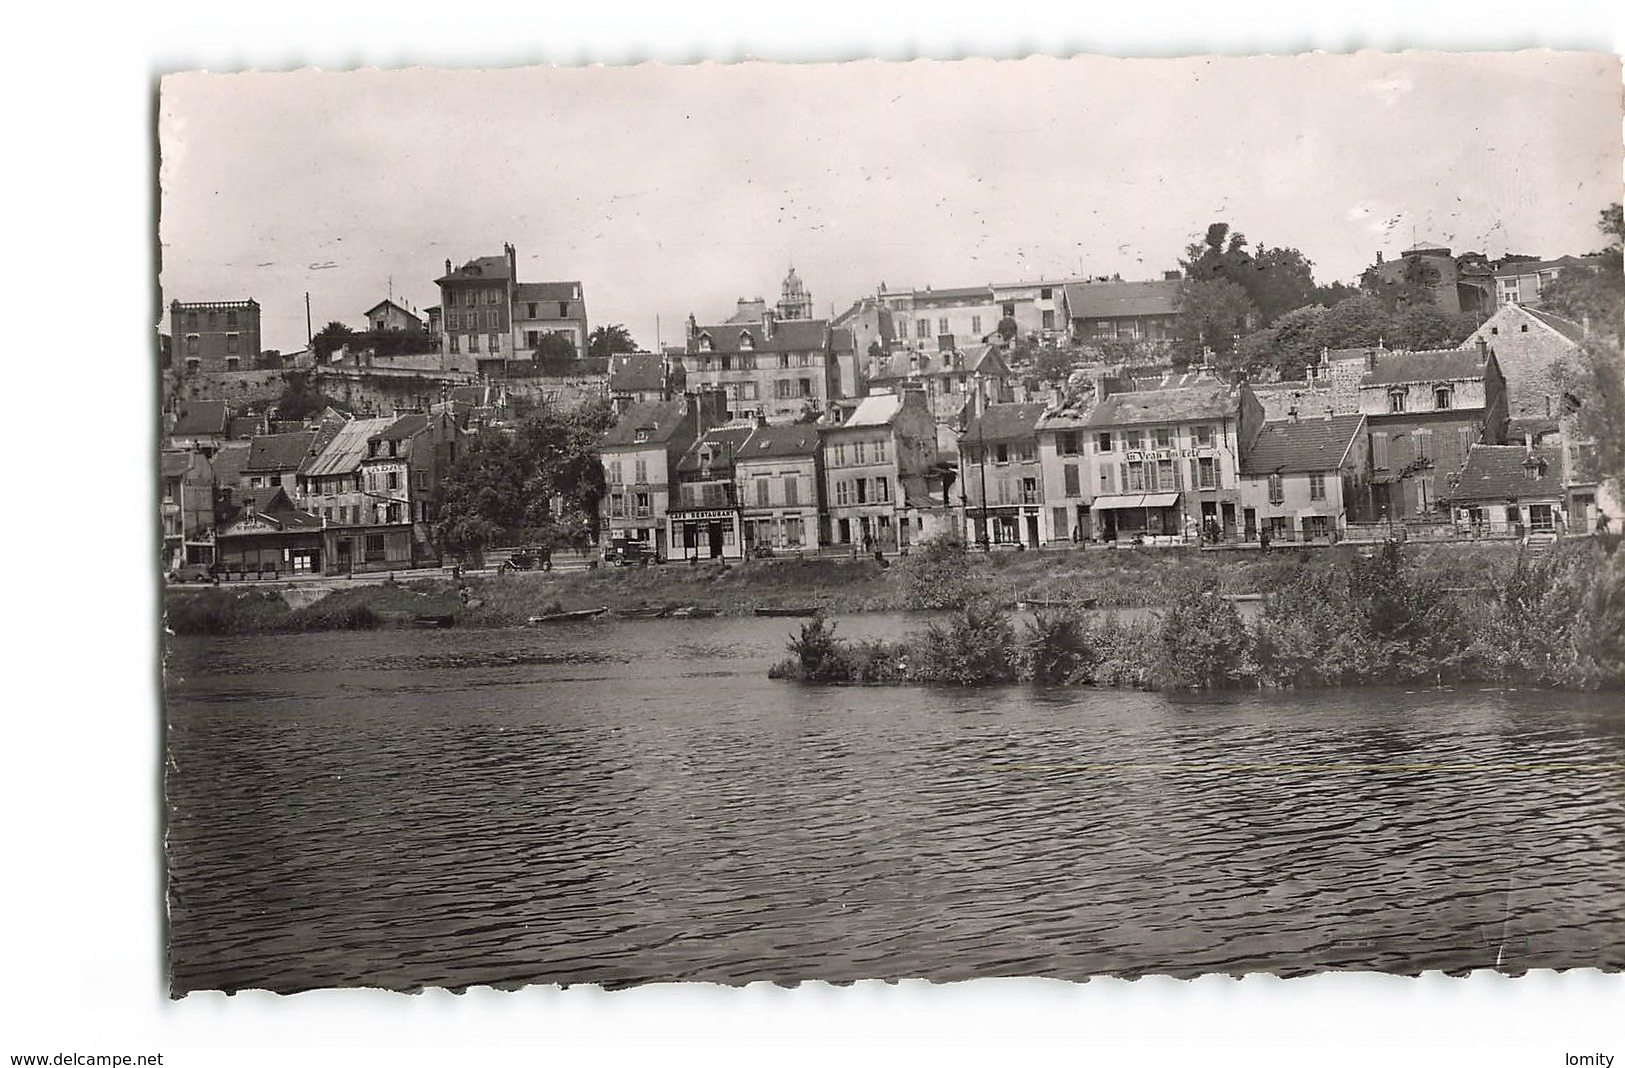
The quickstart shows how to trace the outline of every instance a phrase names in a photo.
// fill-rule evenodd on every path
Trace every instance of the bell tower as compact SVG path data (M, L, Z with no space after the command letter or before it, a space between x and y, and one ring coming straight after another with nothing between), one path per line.
M792 265L781 287L781 299L777 307L777 318L787 320L804 320L812 318L812 299Z

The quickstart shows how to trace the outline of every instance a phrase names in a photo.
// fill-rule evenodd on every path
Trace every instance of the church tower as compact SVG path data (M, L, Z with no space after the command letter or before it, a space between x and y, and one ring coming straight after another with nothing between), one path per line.
M791 266L781 288L781 299L777 307L778 318L785 320L804 320L812 318L812 298L797 275L795 269Z

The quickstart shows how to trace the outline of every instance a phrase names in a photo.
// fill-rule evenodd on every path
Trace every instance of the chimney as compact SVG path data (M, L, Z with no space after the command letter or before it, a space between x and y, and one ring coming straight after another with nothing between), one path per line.
M769 424L764 412L759 410L756 415L755 424L758 429L765 429Z
M1299 420L1299 414L1297 406L1294 404L1288 411L1288 417L1293 424L1297 424Z
M1368 349L1366 353L1366 368L1368 373L1375 372L1377 361L1377 349Z
M452 271L452 265L450 259L446 257L445 262L445 268L444 272L446 275L450 275Z
M1384 260L1383 253L1379 250L1376 254L1376 263L1379 265L1383 264Z
M772 341L775 331L775 316L773 311L764 308L762 315L762 327L764 340Z
M1478 358L1480 362L1487 362L1488 352L1488 347L1487 342L1482 336L1477 340Z
M1329 421L1335 416L1335 407L1331 404L1328 403L1323 410L1322 416L1324 420Z

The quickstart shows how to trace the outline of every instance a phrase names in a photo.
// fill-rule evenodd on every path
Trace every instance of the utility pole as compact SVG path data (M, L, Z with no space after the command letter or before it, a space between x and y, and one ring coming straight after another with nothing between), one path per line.
M313 347L313 335L311 321L310 295L307 290L305 293L305 307L307 323L307 352L311 351Z

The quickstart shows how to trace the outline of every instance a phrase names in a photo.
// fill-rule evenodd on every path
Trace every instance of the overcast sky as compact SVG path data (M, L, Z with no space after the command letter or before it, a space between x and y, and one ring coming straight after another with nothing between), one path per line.
M1466 249L1557 256L1598 247L1597 211L1621 195L1621 75L1616 58L1575 54L1415 54L1243 59L1103 59L437 71L172 75L163 80L159 110L163 300L258 299L265 347L292 351L305 345L304 293L309 290L315 328L334 318L359 326L366 310L389 293L416 310L435 303L442 266L517 246L521 281L582 280L591 323L624 322L643 347L677 339L687 313L716 322L743 296L775 298L786 269L794 263L823 315L878 287L945 287L1086 274L1157 278L1212 221L1227 220L1254 242L1298 247L1315 263L1317 279L1352 281L1380 250L1391 257L1420 238Z

